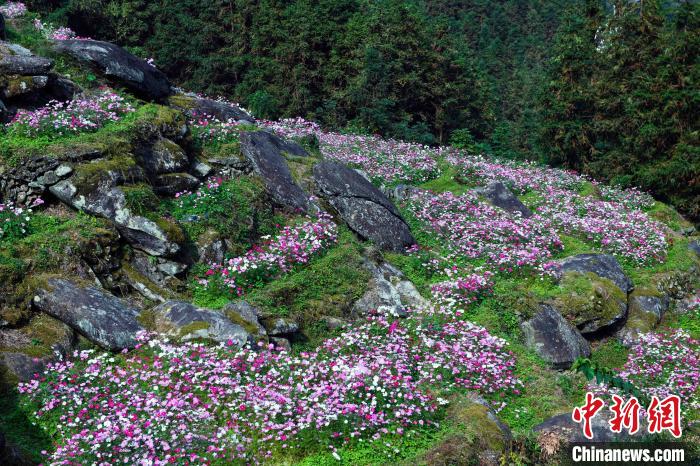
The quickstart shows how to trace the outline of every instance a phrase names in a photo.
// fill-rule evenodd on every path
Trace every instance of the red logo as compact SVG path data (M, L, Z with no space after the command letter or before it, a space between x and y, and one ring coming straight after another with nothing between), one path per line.
M647 410L648 432L652 434L668 430L676 439L682 435L681 422L680 398L674 394L662 400L655 396L652 397L651 402ZM609 421L610 431L617 433L622 432L623 428L628 430L629 434L633 435L639 431L639 413L641 406L635 396L626 401L621 396L613 395L613 405L609 408L615 416ZM604 401L589 392L586 396L586 403L580 407L575 407L572 413L572 419L577 423L582 423L583 434L588 439L593 439L592 422L594 418L605 405Z

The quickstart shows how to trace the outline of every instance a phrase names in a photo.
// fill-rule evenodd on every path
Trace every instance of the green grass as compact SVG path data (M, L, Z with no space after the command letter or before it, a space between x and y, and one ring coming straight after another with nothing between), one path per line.
M594 345L590 360L598 365L611 369L620 369L627 361L629 350L616 340L611 338Z
M48 435L42 430L33 425L19 405L19 396L15 389L11 389L4 393L0 387L0 431L5 434L8 442L20 448L23 454L27 455L28 459L37 464L40 463L43 458L41 454L41 450L52 451L52 442Z
M95 150L109 156L122 157L130 151L132 138L145 131L145 127L152 125L175 124L179 114L174 110L154 104L145 104L137 107L135 111L127 114L120 121L108 123L97 131L57 137L42 135L32 137L15 134L9 135L4 134L0 141L0 162L9 166L16 166L29 157L41 155L58 155L73 151L88 150Z
M301 320L306 326L317 321L322 316L342 316L347 314L353 302L363 295L371 274L362 266L362 253L363 247L347 227L343 226L339 230L339 243L321 256L314 259L304 266L252 292L244 298L267 314L285 316Z

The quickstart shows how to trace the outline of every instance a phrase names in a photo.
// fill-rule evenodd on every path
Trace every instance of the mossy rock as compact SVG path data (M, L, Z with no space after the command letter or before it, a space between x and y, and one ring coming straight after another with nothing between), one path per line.
M552 306L556 309L585 335L599 332L616 326L624 320L627 314L627 296L617 285L610 280L599 276L593 273L565 272L561 279L557 296L551 301Z
M69 181L77 188L79 194L89 194L96 190L99 184L104 180L114 180L116 179L131 183L134 183L145 179L145 175L140 167L137 166L132 156L130 154L117 157L96 160L91 162L79 165L75 169L74 174Z
M669 297L654 288L640 288L634 290L629 296L629 312L627 320L624 327L618 333L618 339L624 344L629 346L637 342L640 335L652 331L658 324L669 307L670 301Z
M498 420L493 412L484 401L472 395L454 397L451 401L446 414L446 422L450 423L456 432L443 439L436 445L410 464L431 466L492 465L499 465L502 456L509 450L512 439L510 429Z

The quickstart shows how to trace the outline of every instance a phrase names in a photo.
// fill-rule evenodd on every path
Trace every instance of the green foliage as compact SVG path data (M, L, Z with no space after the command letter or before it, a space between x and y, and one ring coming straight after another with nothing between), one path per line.
M202 186L197 194L183 195L177 199L164 201L162 209L181 223L192 241L196 241L206 230L213 229L236 245L238 249L229 252L235 255L243 252L259 237L273 232L276 225L284 223L284 218L274 214L273 209L265 202L266 197L264 188L258 179L251 177L239 177L234 180L224 181L217 187Z
M588 380L595 379L597 384L605 384L623 391L634 396L642 402L646 406L648 403L645 396L635 387L629 382L624 380L615 374L616 372L587 358L578 358L573 364L572 369L580 372L585 375Z
M555 42L549 84L544 90L541 108L544 116L541 134L541 146L549 162L585 171L598 179L611 181L624 186L639 186L670 202L692 217L700 219L700 193L697 182L700 172L700 134L696 112L698 93L700 37L697 33L700 22L700 5L695 2L683 2L671 12L663 11L660 1L618 2L615 12L607 12L601 0L572 2Z
M346 226L339 229L338 245L328 250L323 256L313 259L305 266L270 283L246 296L247 300L269 314L287 316L298 319L307 326L316 321L322 316L342 316L347 315L353 302L363 295L370 277L369 273L361 264L362 246Z

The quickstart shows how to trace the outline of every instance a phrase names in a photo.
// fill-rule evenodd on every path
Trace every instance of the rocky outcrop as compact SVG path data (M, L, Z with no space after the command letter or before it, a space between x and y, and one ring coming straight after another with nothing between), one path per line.
M477 188L475 192L486 199L488 203L505 211L511 213L518 212L522 217L527 218L532 216L532 213L502 182L494 181L481 188Z
M38 309L65 323L94 343L104 348L115 351L134 347L136 343L136 334L143 329L136 319L140 311L118 298L92 286L85 286L68 280L57 278L49 278L45 286L36 291L33 301L34 306Z
M628 313L628 294L633 288L632 282L625 274L618 262L613 256L601 254L582 254L561 260L555 270L556 276L563 291L561 295L549 303L573 324L588 338L618 329L624 324Z
M578 357L590 357L591 351L589 343L583 338L579 331L566 321L555 309L548 305L542 305L540 310L535 316L520 324L526 346L534 351L543 359L557 369L568 369Z
M180 249L179 242L185 238L180 238L181 233L178 227L165 221L160 225L153 221L133 214L126 206L126 198L123 191L118 187L108 182L100 182L92 192L81 194L77 186L70 179L59 182L50 187L50 192L67 205L92 215L103 217L113 222L123 237L136 248L154 256L167 256L177 253ZM178 232L170 231L174 229Z
M159 175L154 181L155 186L154 191L159 195L171 197L184 192L189 191L191 192L196 191L200 184L199 179L187 173L168 173L170 174Z
M287 336L297 333L300 329L298 324L292 320L284 318L268 318L263 320L262 324L265 329L267 334L274 337Z
M29 50L21 46L4 42L0 42L0 75L36 76L45 75L53 68L53 61L49 59L33 55Z
M314 210L314 206L309 200L309 196L294 180L283 155L283 148L286 144L280 138L266 131L245 132L241 136L241 151L252 166L254 171L262 178L267 190L275 202L286 207L303 212Z
M378 245L381 249L402 252L408 247L416 243L408 226L392 202L378 189L354 170L335 162L321 162L314 167L313 174L320 195L328 200L352 230L362 238L373 242Z
M218 311L197 307L187 302L181 301L168 301L148 311L152 316L154 328L157 332L167 334L182 340L187 340L199 338L219 342L226 342L241 346L255 337L243 325L234 322L226 315L235 311Z
M255 120L253 117L241 108L231 103L202 97L192 93L182 93L171 96L169 100L170 105L194 116L201 115L212 117L221 121L232 121L245 122L253 124Z
M88 63L109 78L125 86L140 96L148 99L159 100L164 98L171 94L171 86L166 76L156 68L145 61L136 57L122 48L112 43L92 40L71 39L56 41L54 48L58 53L68 54L79 60Z
M421 296L413 283L406 279L402 272L393 266L383 261L378 263L366 258L363 263L364 267L370 272L372 276L365 294L353 304L352 312L358 315L366 315L373 311L396 316L405 316L408 309L420 309L429 305L428 301Z

